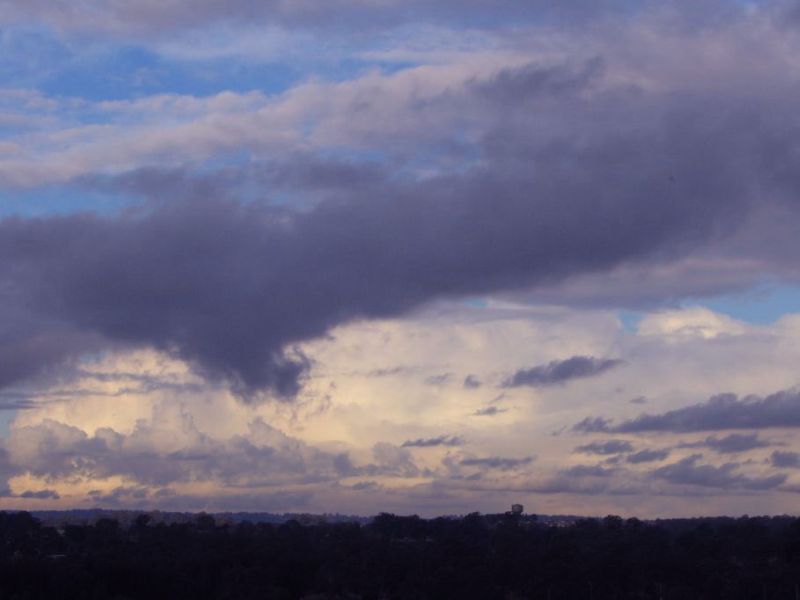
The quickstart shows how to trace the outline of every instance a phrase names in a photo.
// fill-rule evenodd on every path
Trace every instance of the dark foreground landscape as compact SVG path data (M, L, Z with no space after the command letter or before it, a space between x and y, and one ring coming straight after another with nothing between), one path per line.
M200 514L181 522L144 514L126 519L99 518L77 525L74 516L57 525L52 513L42 521L25 512L0 513L0 597L4 599L53 598L88 599L162 598L291 599L425 598L538 599L711 599L796 600L800 594L800 519L790 517L718 518L645 522L611 516L601 519L557 520L507 514L425 519L382 514L367 523L317 519L291 519L282 523L258 522Z

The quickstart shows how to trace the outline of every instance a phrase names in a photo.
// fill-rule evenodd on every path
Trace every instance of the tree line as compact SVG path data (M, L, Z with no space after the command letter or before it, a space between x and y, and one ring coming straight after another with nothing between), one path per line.
M204 513L187 523L155 523L144 513L125 526L108 518L86 525L45 526L26 512L0 513L0 599L205 599L457 599L718 600L800 600L800 519L788 517L746 517L646 522L614 516L580 520L565 526L553 526L525 516L472 514L459 518L425 519L381 513L368 524L350 523L219 523Z

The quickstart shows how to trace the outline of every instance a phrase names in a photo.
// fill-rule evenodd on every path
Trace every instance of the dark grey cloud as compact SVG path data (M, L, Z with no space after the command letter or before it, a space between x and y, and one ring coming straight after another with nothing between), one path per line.
M369 480L367 481L362 481L349 486L351 490L352 489L356 491L375 491L382 490L383 486L375 481Z
M770 442L759 437L757 433L744 434L733 433L723 437L710 436L699 442L684 444L681 446L688 447L703 447L708 448L719 453L737 453L771 446Z
M21 400L5 401L0 401L0 411L6 411L29 410L35 408L39 405L35 402L31 400L27 400L19 399Z
M771 454L771 462L773 466L780 468L800 468L800 453L789 451L776 451Z
M101 340L91 332L85 332L70 324L61 323L56 320L45 318L39 319L17 304L22 301L12 283L7 281L0 269L0 285L4 288L0 295L0 306L4 306L4 314L0 322L0 389L21 380L36 378L52 380L58 378L63 367L67 366L75 355L75 350L91 351L101 347Z
M603 359L587 356L574 356L564 360L556 360L544 365L540 365L532 368L519 370L512 375L503 382L503 387L540 386L548 386L566 383L571 380L590 377L603 373L623 363L623 361L616 359Z
M610 432L612 428L612 420L600 417L587 417L573 426L571 430L575 432L590 433L603 433Z
M40 490L34 491L27 490L21 493L18 497L25 499L54 499L56 500L60 498L60 496L55 490L47 489Z
M442 446L449 447L459 446L463 444L463 439L459 436L452 436L443 435L433 438L421 438L412 440L408 440L403 443L401 447L438 447Z
M585 419L574 426L573 430L587 433L600 432L632 433L647 432L678 432L778 428L800 428L800 394L795 390L784 390L764 397L752 395L739 398L733 394L723 394L712 397L706 402L670 411L659 415L643 414L638 417L615 425L609 420L599 417ZM742 436L710 440L708 446L720 449L757 441L742 434Z
M384 169L393 175L377 184L373 167L356 163L343 172L326 165L325 177L315 179L320 165L295 170L290 185L330 189L317 204L297 209L233 201L221 186L200 186L185 197L174 198L147 173L133 173L125 182L147 177L156 200L139 209L104 215L88 214L0 220L0 387L26 381L68 366L85 354L111 347L152 347L184 360L211 381L223 382L247 399L266 391L288 399L297 393L310 364L296 346L355 319L396 317L435 299L529 289L630 264L660 264L680 258L740 229L745 218L769 198L784 198L796 189L797 155L792 150L800 137L800 128L786 126L797 112L774 93L760 100L723 94L652 94L627 87L590 95L599 69L583 63L556 68L528 66L502 72L486 86L469 85L457 101L484 107L479 113L496 115L462 156L477 158L460 170L419 180L405 175L403 158L388 158ZM515 373L506 385L550 385L601 373L619 364L611 359L575 357ZM434 122L445 118L455 101L451 93L416 109ZM370 168L371 184L347 190L345 183L360 168ZM430 151L452 146L458 134L451 132ZM383 135L373 141L378 149L387 141ZM408 132L417 148L420 132Z
M496 457L474 458L466 458L461 460L460 463L463 466L467 466L478 467L483 469L502 470L511 470L529 464L533 461L533 457L516 458Z
M631 454L626 457L627 462L634 464L659 461L664 460L670 456L670 449L646 449L635 453Z
M581 453L601 455L608 455L632 452L634 448L628 440L614 439L609 440L592 442L588 444L576 447L574 451Z
M653 477L678 485L687 485L733 489L766 490L775 488L784 483L788 477L783 474L778 474L761 477L750 477L737 472L740 463L727 463L717 466L706 464L698 464L703 455L694 454L674 463L659 468L650 473Z

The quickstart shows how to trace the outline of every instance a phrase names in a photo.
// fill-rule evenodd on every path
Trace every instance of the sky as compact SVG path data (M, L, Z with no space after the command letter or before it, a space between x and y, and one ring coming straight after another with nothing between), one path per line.
M0 0L0 509L90 508L435 515L506 511L515 502L534 513L654 517L795 513L800 493L800 240L800 4L788 1L626 0L309 0L227 1Z

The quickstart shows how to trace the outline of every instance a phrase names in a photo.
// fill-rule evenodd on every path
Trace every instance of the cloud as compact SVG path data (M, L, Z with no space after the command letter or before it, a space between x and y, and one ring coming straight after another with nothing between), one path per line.
M181 494L169 488L156 489L140 486L119 486L106 493L96 490L89 492L89 498L92 506L132 506L141 507L143 503L161 510L196 511L202 510L229 511L279 511L300 510L306 507L313 497L313 493L308 491L283 491L228 493L205 495L200 493L190 494Z
M514 469L532 463L534 458L529 456L522 458L490 457L482 458L465 458L460 461L460 465L465 466L478 467L482 469L488 469L505 471Z
M567 476L555 476L533 483L530 487L531 492L542 494L567 494L586 495L590 496L610 493L614 493L610 488L608 481L596 478L586 479L578 479Z
M459 446L463 444L463 439L458 436L450 436L442 435L434 438L421 438L412 440L408 440L403 443L401 447L419 447L423 448L428 447L438 447L443 446L448 447Z
M12 496L9 484L9 479L19 473L19 470L10 460L8 451L4 448L0 446L0 497Z
M78 215L31 220L15 218L0 222L0 274L16 292L4 301L5 314L25 316L3 348L12 356L27 357L22 365L11 361L1 384L20 381L45 368L105 344L144 345L170 351L193 364L209 378L225 381L245 397L266 389L288 398L296 394L309 363L293 345L325 334L332 327L354 319L395 316L437 297L455 296L502 287L532 285L540 278L565 276L571 272L615 262L660 236L644 239L634 230L628 247L620 233L590 249L581 233L589 222L572 220L573 210L552 203L552 217L575 230L575 239L549 240L543 220L524 217L544 207L510 188L498 196L495 191L508 186L489 173L473 172L454 178L434 178L406 190L387 190L387 198L354 198L323 203L305 212L207 198L154 204L147 211L108 217ZM618 363L607 360L577 357L512 377L512 385L553 383L604 371ZM550 182L579 205L587 199L571 182ZM565 244L588 260L582 268L576 260L562 261L556 248ZM540 245L553 259L531 262L520 258ZM73 331L68 343L57 343L61 331ZM424 220L410 218L424 213Z
M670 456L670 449L645 449L627 456L626 461L633 464L636 464L648 462L652 462L664 460Z
M42 489L44 490L31 491L27 490L18 495L19 498L28 499L52 499L56 500L60 499L60 495L54 490L48 489Z
M367 466L361 469L362 472L370 476L383 475L390 475L402 477L414 477L420 475L420 470L414 462L411 453L405 447L401 447L385 442L378 442L373 447L372 452L375 463Z
M465 377L463 384L463 387L467 389L475 389L480 388L482 384L480 380L473 374L470 374Z
M682 433L683 432L744 429L793 428L800 427L800 394L795 390L784 390L764 397L753 395L740 398L734 394L723 394L712 397L706 402L666 412L660 415L643 414L614 426L610 420L599 418L587 418L575 425L572 430L588 433L593 432L635 433L657 431ZM709 444L719 449L754 442L755 438L745 436L729 437L722 440L712 439Z
M681 445L684 447L705 447L720 453L732 453L745 452L754 449L768 447L771 445L769 441L759 438L757 433L747 434L741 434L733 433L721 438L714 436L710 436L699 442L686 444Z
M586 477L609 477L617 472L617 468L606 468L600 465L577 465L561 470L560 474L564 476L581 478Z
M476 410L473 414L473 416L494 416L502 413L507 412L507 409L499 408L495 406L489 406Z
M789 451L776 451L771 454L771 462L773 466L780 468L800 468L800 453Z
M451 379L452 375L451 373L444 373L430 376L425 379L425 383L432 386L439 387L445 384Z
M655 469L651 474L654 478L661 479L673 484L723 488L728 489L744 489L761 491L776 488L787 480L787 475L779 474L762 477L751 477L735 472L740 465L736 463L728 463L718 466L707 464L697 464L703 455L694 454L674 463Z
M164 487L173 484L204 481L226 486L286 485L334 480L357 473L346 454L324 452L286 435L259 419L251 420L246 434L230 436L226 439L215 439L199 430L191 417L176 406L157 406L149 420L140 419L130 434L121 433L109 427L98 428L92 436L79 428L47 418L37 425L13 428L5 444L8 461L15 474L24 473L51 480L104 480L115 476L134 481L141 487Z
M601 433L610 432L612 428L612 420L600 417L587 417L573 426L571 430L575 432L590 433Z
M412 368L408 367L394 367L392 368L375 369L366 374L367 377L388 377L403 374L413 370Z
M369 31L386 29L410 22L459 24L463 26L481 26L491 17L493 23L500 21L510 24L546 19L586 20L611 11L630 10L630 5L622 0L605 0L601 2L576 1L566 5L539 0L534 0L521 4L512 0L473 0L458 2L454 0L439 0L435 2L388 0L380 2L366 2L358 0L313 0L297 3L291 3L269 0L255 4L240 0L232 0L224 9L211 0L192 2L185 0L163 3L145 0L132 5L90 0L79 3L3 0L0 5L3 9L3 23L38 21L64 31L87 32L133 36L148 38L178 34L182 31L207 28L213 24L276 26L349 31Z
M594 442L584 445L576 447L574 451L581 453L603 455L608 455L632 452L634 448L632 444L626 440L612 439L610 440Z
M623 363L623 361L616 359L602 359L586 356L574 356L564 360L555 360L545 365L541 365L528 369L519 370L503 382L503 387L512 387L531 386L536 387L563 384L571 380L590 377L603 373Z
M28 410L33 409L37 407L37 403L30 400L21 399L5 402L0 402L0 411L4 411L8 410L12 411L23 410Z

